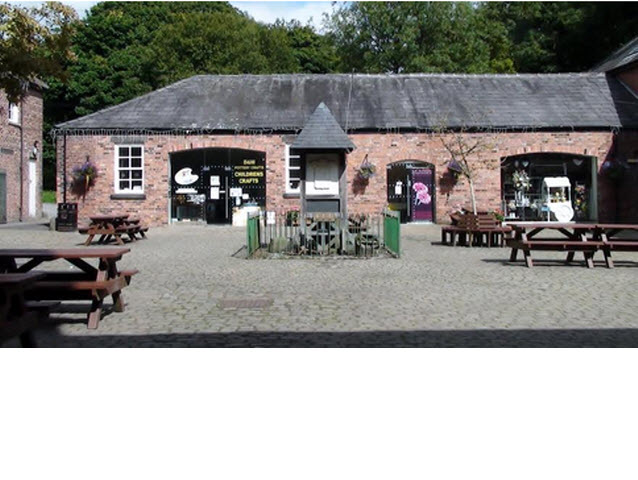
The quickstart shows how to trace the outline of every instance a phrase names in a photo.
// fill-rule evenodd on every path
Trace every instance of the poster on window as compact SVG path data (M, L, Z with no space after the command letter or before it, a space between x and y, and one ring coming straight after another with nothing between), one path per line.
M433 169L412 169L412 190L411 194L412 200L412 221L433 221L433 199L434 195L433 174Z

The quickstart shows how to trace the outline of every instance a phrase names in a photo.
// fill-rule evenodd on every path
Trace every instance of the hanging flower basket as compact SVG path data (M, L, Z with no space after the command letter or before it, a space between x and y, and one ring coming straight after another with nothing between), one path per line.
M462 166L454 159L452 159L448 164L447 166L448 170L449 170L457 175L462 173Z
M72 175L73 178L71 188L72 191L75 195L84 199L89 190L93 187L98 176L97 168L88 160L81 166L74 168Z
M374 176L376 172L376 166L368 161L368 157L367 154L362 163L357 170L357 176L362 179L367 180Z
M600 172L602 176L614 182L617 182L621 180L629 168L628 164L618 159L606 159L601 166Z

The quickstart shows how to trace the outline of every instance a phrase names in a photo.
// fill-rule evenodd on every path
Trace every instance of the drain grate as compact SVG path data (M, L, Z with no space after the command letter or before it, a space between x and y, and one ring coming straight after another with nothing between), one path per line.
M269 307L273 305L273 299L223 299L219 301L218 306L221 308L264 308Z

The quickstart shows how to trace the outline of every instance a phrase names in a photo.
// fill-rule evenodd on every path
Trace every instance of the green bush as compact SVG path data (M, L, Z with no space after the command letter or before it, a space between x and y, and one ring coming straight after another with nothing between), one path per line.
M42 192L42 202L45 203L56 203L56 191L44 190Z

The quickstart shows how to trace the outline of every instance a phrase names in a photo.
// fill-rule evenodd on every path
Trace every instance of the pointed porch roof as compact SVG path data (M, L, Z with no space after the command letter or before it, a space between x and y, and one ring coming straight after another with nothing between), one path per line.
M341 127L325 104L322 101L306 122L304 127L291 146L293 149L308 150L343 150L350 151L354 150L355 146Z

